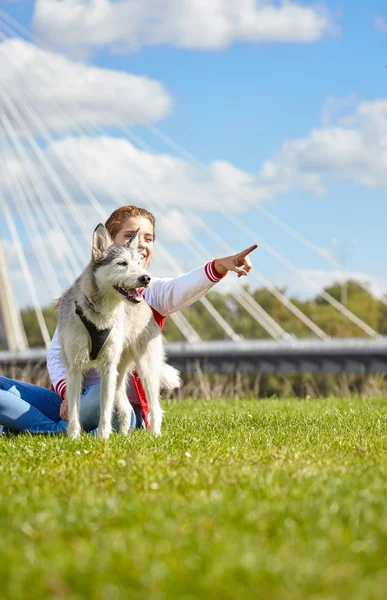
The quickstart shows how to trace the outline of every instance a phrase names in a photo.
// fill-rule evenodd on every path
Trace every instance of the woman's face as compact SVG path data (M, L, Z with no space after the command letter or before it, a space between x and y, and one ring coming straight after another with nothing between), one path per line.
M122 227L113 240L116 245L121 246L125 245L131 238L138 228L140 229L138 236L138 247L140 254L142 257L141 266L145 268L149 263L153 251L154 239L154 231L153 226L150 220L144 217L138 216L140 217L129 217L125 222Z

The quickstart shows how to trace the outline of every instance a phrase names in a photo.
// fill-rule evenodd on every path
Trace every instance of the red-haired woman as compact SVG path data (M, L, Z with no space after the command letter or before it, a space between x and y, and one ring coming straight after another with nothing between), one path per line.
M55 331L47 357L47 366L53 389L49 390L31 384L0 377L0 425L11 431L28 431L32 433L63 433L67 427L66 372L62 358L58 335ZM162 329L167 316L192 304L203 296L230 271L234 271L240 276L246 276L252 267L248 254L257 247L254 245L238 254L213 260L183 275L173 278L152 278L152 286L144 291L144 299L152 309L155 320ZM132 206L123 206L113 212L105 224L115 244L120 245L126 244L136 230L139 229L139 248L143 268L148 265L153 254L155 238L155 218L148 210ZM83 381L83 393L81 399L80 418L84 431L92 431L98 426L100 399L99 373L91 370ZM149 427L147 401L140 381L134 373L129 382L127 392L129 401L132 407L132 427Z

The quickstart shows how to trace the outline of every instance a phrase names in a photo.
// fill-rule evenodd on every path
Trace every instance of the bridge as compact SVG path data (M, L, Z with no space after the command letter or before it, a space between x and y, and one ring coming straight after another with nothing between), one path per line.
M58 64L70 69L71 60L56 55L4 12L0 11L0 114L0 333L5 351L0 353L0 364L44 363L50 335L43 308L74 280L88 261L92 231L98 222L103 222L115 207L133 203L147 206L161 223L156 247L159 258L154 267L165 272L160 275L178 276L187 270L187 265L201 265L215 255L231 255L242 249L240 240L246 241L245 246L257 241L266 258L276 262L339 313L342 320L356 326L360 338L333 339L255 265L249 277L252 286L263 286L308 330L310 338L298 339L288 333L257 301L252 292L237 279L227 291L235 303L261 326L269 339L247 340L232 328L228 320L206 296L199 301L221 329L226 340L203 341L185 313L175 313L169 316L185 341L168 343L167 350L171 363L188 372L199 367L205 371L228 372L234 370L258 373L322 372L387 373L387 340L348 307L344 286L340 301L325 291L297 265L258 234L256 223L246 221L238 210L238 204L248 206L260 223L268 222L306 253L312 253L345 280L346 270L343 264L286 223L242 188L236 189L214 170L204 164L155 125L140 103L130 102L125 112L108 95L100 97L99 116L75 93L69 97L61 97L52 90ZM20 317L21 305L33 307L45 348L30 348ZM119 142L120 148L119 161L108 163L113 175L108 190L97 178ZM158 165L165 169L159 180L152 180L154 174L146 166L162 152L165 160ZM197 197L195 209L192 201L182 202L182 191L189 188ZM175 197L163 180L179 180L179 194ZM32 56L40 66L27 74L25 64ZM74 69L74 91L80 85L83 74ZM367 283L359 279L358 285L368 291ZM218 230L228 231L228 236L220 236ZM91 169L87 176L81 165ZM204 182L201 188L197 182L200 176ZM387 297L379 300L387 306Z
M357 339L304 340L296 339L285 342L279 342L268 340L243 340L236 342L221 340L202 342L176 342L168 343L166 347L169 362L183 373L192 373L199 369L208 373L230 373L234 372L262 374L297 373L297 372L312 373L387 374L387 337L382 337L377 340ZM0 365L10 365L15 364L21 367L29 365L44 365L46 360L46 348L32 348L23 352L7 351L0 352Z

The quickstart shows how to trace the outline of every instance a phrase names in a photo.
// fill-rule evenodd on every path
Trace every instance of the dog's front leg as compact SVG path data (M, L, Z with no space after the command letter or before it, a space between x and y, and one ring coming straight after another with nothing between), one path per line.
M81 428L79 416L80 412L80 400L82 389L82 373L77 370L68 371L66 395L68 404L68 423L67 434L70 439L76 439L80 437Z
M127 360L122 360L118 368L118 372L116 396L116 404L120 425L120 434L128 434L131 424L132 410L127 395L127 379L130 371L130 367Z
M108 439L112 430L112 415L116 390L117 374L117 367L115 364L111 364L101 369L101 382L100 405L100 418L97 436L102 439Z
M163 355L161 335L149 342L144 352L138 356L136 362L139 375L144 387L150 406L150 424L151 432L157 435L161 435L162 413L159 396L160 394L160 384Z

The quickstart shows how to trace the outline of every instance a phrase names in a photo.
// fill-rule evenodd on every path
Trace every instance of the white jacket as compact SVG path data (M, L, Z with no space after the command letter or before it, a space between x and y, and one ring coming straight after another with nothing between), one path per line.
M202 297L219 281L224 277L215 271L214 260L188 273L172 278L160 278L152 277L152 284L150 288L144 290L144 299L159 316L163 317L189 306ZM63 398L66 387L66 369L62 359L58 330L56 328L47 356L47 367L54 390ZM85 376L83 383L84 389L100 382L98 371L92 370ZM138 401L128 388L128 394L131 401Z

